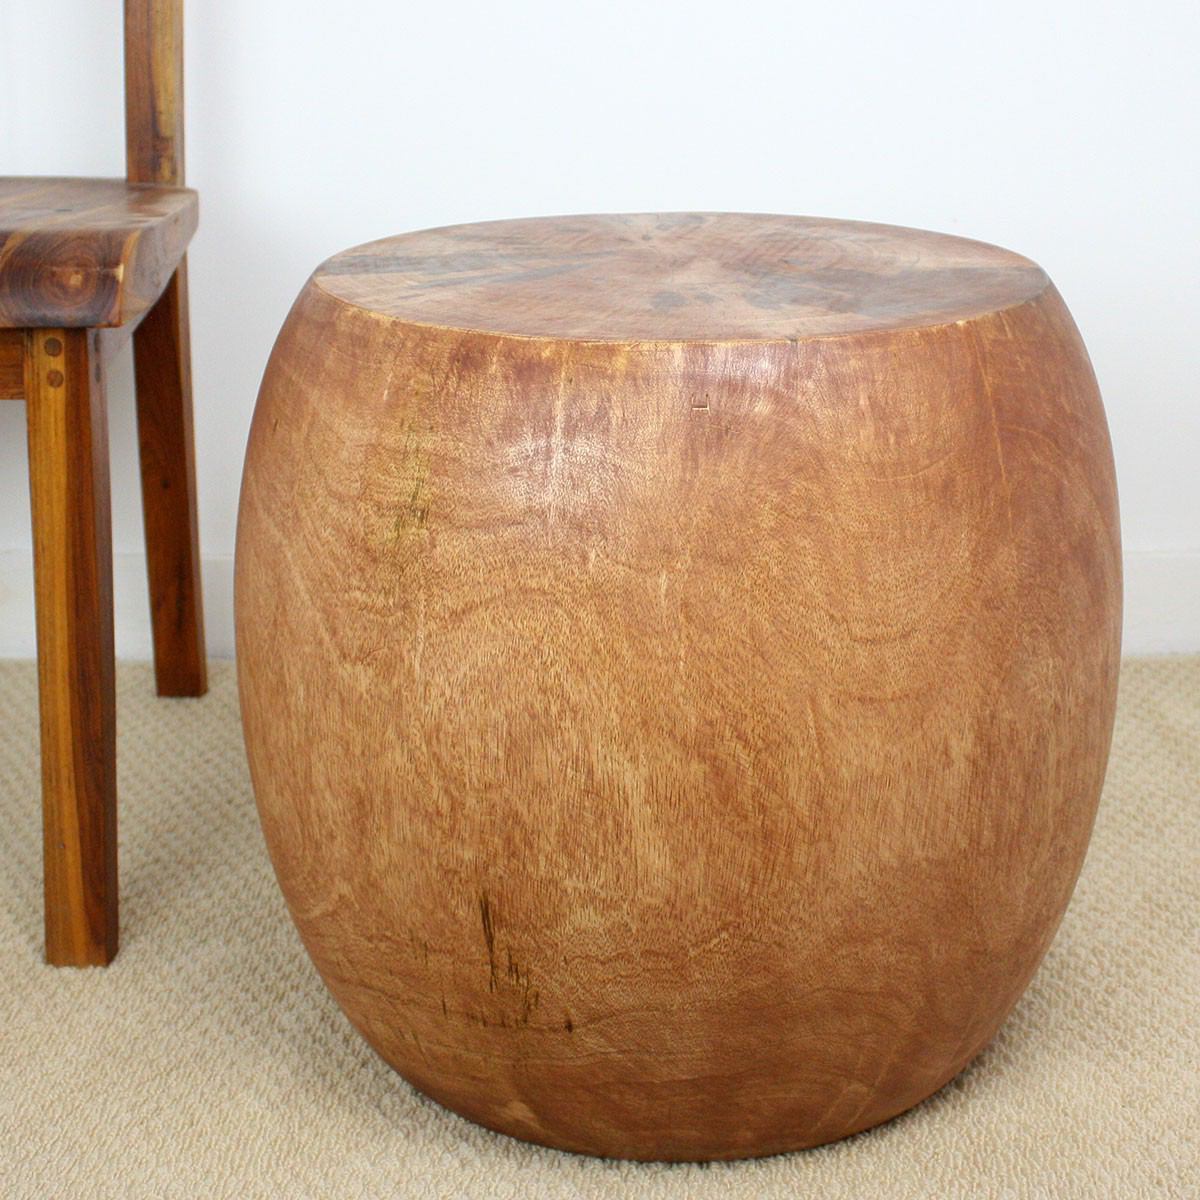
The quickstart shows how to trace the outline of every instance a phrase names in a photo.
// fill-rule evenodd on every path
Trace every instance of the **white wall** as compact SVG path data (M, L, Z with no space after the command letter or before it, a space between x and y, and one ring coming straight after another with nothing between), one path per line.
M941 229L1000 243L1032 256L1050 272L1076 315L1105 393L1119 470L1127 566L1127 650L1200 649L1200 413L1196 387L1200 286L1200 131L1199 10L1192 0L974 3L756 0L719 4L696 0L569 0L423 4L376 0L191 0L187 14L188 180L202 192L202 224L191 255L202 541L212 650L231 652L230 573L241 453L261 372L285 310L315 263L343 247L405 229L493 217L596 210L731 209L834 215ZM5 0L0 8L0 173L120 173L123 168L119 0ZM0 655L34 650L22 405L0 403ZM130 377L126 362L113 369L110 383L119 651L148 653Z

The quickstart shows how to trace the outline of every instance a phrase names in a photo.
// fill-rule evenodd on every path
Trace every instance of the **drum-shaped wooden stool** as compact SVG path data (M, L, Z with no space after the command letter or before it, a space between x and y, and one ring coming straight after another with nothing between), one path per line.
M238 654L247 745L262 822L283 892L314 963L355 1026L414 1085L464 1116L522 1138L579 1151L636 1158L734 1158L816 1145L884 1121L939 1089L983 1048L1025 987L1060 922L1085 852L1108 755L1119 654L1120 558L1114 475L1103 410L1081 338L1054 287L1032 261L978 242L884 226L789 217L685 214L537 219L448 228L388 239L334 256L308 281L277 342L257 405L244 476L237 559Z

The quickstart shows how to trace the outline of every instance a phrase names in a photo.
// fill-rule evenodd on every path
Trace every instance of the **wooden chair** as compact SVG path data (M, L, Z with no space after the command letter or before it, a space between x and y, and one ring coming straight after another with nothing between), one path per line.
M63 965L107 964L118 950L118 923L114 683L110 495L104 378L106 360L133 335L138 427L157 689L160 695L201 695L206 689L196 515L185 251L197 224L197 196L183 182L182 0L125 0L125 79L127 179L0 178L0 398L26 400L35 564L44 828L45 948L47 962Z

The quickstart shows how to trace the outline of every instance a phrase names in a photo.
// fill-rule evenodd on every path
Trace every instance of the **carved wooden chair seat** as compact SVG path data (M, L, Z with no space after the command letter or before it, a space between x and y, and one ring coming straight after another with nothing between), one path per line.
M200 695L206 687L196 523L185 252L197 222L197 194L183 186L182 0L125 0L125 41L127 179L0 178L0 398L25 399L27 412L37 617L43 799L46 956L50 963L80 965L109 963L118 946L115 725L110 507L104 368L112 353L133 337L139 441L157 684L160 695Z

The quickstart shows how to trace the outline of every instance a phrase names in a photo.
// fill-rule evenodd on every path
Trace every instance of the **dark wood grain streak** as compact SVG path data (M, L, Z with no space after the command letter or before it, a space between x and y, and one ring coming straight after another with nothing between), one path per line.
M112 571L107 429L102 367L93 332L71 328L29 331L25 366L36 594L43 796L46 959L56 965L106 964L116 955L118 943L115 708L112 611Z
M1041 961L1071 894L1096 811L1112 727L1120 644L1120 549L1113 461L1097 385L1071 316L1044 274L1020 255L928 233L777 217L652 215L551 220L415 234L334 257L307 284L279 336L260 392L246 460L236 558L237 651L246 743L263 829L287 903L315 964L353 1023L408 1080L454 1110L495 1129L570 1150L638 1158L734 1158L818 1145L886 1120L943 1086L991 1039Z

